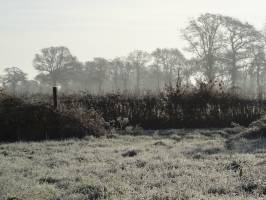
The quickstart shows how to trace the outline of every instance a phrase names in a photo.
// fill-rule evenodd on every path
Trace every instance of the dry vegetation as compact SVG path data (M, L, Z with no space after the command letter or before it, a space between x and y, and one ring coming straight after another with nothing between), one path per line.
M157 131L136 136L120 135L115 134L99 138L88 136L81 140L47 141L40 143L24 143L0 144L0 199L7 200L81 200L104 199L142 199L165 200L176 199L180 200L197 199L215 199L219 200L238 199L266 199L266 160L265 139L243 139L235 141L229 136L245 129L241 127L214 130L179 130Z

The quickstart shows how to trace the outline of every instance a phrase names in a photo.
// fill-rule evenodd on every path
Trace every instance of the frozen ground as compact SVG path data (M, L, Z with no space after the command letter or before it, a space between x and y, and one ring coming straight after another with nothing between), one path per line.
M0 200L77 200L110 199L134 200L141 199L166 200L213 199L217 200L240 199L266 199L266 152L264 148L266 143L264 139L255 139L251 140L239 139L228 142L228 133L235 130L228 129L224 130L176 130L164 131L162 136L158 131L150 136L145 135L133 136L117 136L98 138L88 137L82 140L52 141L37 143L16 143L0 145Z

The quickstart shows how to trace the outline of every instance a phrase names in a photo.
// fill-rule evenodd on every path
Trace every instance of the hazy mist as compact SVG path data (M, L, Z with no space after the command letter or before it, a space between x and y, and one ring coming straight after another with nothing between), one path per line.
M73 55L78 57L80 61L86 61L95 57L113 58L117 56L125 56L132 50L139 49L147 51L151 51L157 48L179 48L181 51L184 46L184 41L181 39L179 29L183 28L190 18L196 17L200 14L207 12L223 14L238 18L242 21L247 21L258 29L262 29L265 22L265 1L261 0L246 1L236 0L225 0L221 1L205 0L166 0L162 1L156 0L97 0L78 0L74 1L70 0L48 0L44 1L38 0L0 0L0 71L7 67L16 66L22 68L32 79L36 73L32 66L32 62L35 54L39 52L42 48L52 46L67 46L71 51Z

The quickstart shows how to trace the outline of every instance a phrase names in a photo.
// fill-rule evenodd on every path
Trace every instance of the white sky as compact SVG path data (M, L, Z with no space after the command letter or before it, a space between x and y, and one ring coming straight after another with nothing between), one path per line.
M185 44L180 36L179 29L184 28L189 19L205 12L216 13L233 16L250 23L261 29L266 21L266 0L0 0L0 73L5 67L18 66L33 77L36 73L32 66L32 61L36 52L45 47L61 45L67 46L73 54L78 57L80 61L85 61L97 56L109 58L113 58L117 56L126 56L131 50L140 49L150 51L158 47L170 47L182 49Z

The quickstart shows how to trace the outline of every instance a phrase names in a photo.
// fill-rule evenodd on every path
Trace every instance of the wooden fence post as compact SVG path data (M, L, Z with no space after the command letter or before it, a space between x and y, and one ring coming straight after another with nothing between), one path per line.
M57 101L57 87L53 87L53 103L54 109L57 109L58 102Z

